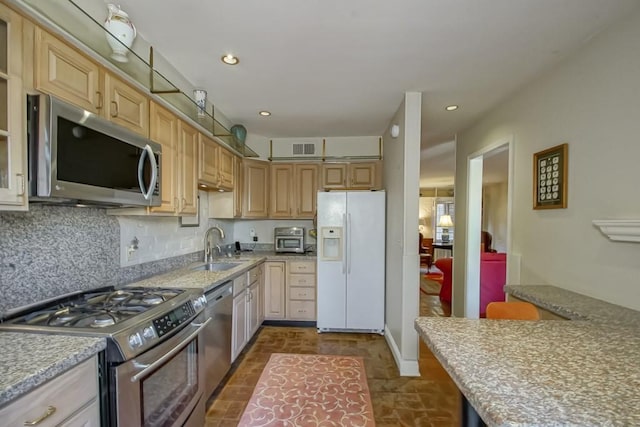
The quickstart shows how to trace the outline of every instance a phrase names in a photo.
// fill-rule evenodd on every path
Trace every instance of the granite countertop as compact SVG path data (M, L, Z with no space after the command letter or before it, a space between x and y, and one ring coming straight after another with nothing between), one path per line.
M0 332L0 406L30 391L34 388L70 369L106 348L106 341L102 338L24 333Z
M640 312L560 288L549 285L506 285L505 289L506 293L536 305L560 316L573 320L585 320L602 323L636 327L640 324Z
M550 286L507 286L509 293L573 320L551 320L531 321L419 317L415 322L416 330L484 421L491 426L597 426L604 425L615 426L640 425L640 367L638 351L640 347L639 312Z
M316 253L302 254L286 254L271 252L242 252L241 254L230 257L220 257L214 261L223 263L227 262L232 263L240 262L240 265L225 271L192 270L193 267L204 264L201 262L197 263L162 274L153 276L146 279L128 284L127 286L160 287L177 288L197 288L207 292L219 285L238 276L265 261L283 261L287 260L310 261L316 261Z
M10 332L0 332L0 406L26 393L50 379L73 367L106 348L106 341L102 338ZM315 261L316 257L315 253L305 254L284 254L272 252L245 252L233 257L218 258L216 262L242 262L237 267L224 271L195 271L190 268L202 263L198 263L163 274L132 283L126 286L170 287L175 288L199 288L207 291L226 281L238 276L264 261L279 261L288 260Z

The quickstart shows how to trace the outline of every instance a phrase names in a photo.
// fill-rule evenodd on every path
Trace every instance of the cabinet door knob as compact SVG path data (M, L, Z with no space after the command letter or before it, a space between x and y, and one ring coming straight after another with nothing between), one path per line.
M26 421L23 422L24 426L34 426L39 424L47 418L54 414L57 410L55 406L48 406L44 414L42 415L38 418L34 420Z

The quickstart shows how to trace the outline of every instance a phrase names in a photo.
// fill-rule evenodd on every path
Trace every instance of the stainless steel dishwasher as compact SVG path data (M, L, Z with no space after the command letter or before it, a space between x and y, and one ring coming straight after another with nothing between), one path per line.
M232 280L218 286L206 293L207 304L204 312L205 318L212 318L204 331L205 355L204 378L205 392L205 399L209 398L222 379L227 373L230 367L231 354L233 286Z

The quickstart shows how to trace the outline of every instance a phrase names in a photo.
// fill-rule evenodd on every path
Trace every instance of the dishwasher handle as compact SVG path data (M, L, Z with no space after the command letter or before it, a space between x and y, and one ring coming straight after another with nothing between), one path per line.
M231 297L233 293L233 281L228 281L209 292L205 294L207 302L207 306L210 307L218 304L226 297Z

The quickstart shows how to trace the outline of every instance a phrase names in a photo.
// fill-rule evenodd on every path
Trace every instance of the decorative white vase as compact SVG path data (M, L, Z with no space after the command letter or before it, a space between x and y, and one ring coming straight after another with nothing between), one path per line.
M207 92L202 89L194 89L194 96L197 107L197 114L198 118L203 118L206 116L206 112Z
M129 49L132 45L137 34L136 28L129 18L128 14L121 10L119 6L114 4L107 4L109 13L104 25L106 32L106 38L109 45L113 52L111 58L119 62L128 62L127 55Z

